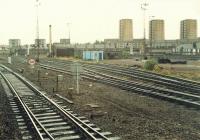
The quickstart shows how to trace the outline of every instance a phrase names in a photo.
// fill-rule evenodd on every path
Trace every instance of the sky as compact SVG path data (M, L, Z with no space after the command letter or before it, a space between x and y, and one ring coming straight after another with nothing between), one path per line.
M141 9L141 4L145 2L149 4L146 14L146 28L148 29L148 22L154 15L154 19L165 19L165 33L166 39L179 39L180 23L181 20L190 18L198 20L198 27L200 27L200 0L40 0L39 13L39 26L40 38L46 38L48 43L49 30L48 28L51 23L52 27L53 42L59 42L59 38L68 38L69 30L70 25L70 34L72 43L80 43L93 42L96 40L103 40L106 38L118 38L119 34L119 20L123 18L128 18L133 19L133 34L134 38L143 38L143 13ZM0 0L0 33L1 31L0 40L0 44L8 44L8 39L17 38L21 39L22 44L29 44L33 43L36 36L36 0ZM200 28L198 28L198 36L200 33ZM147 32L147 38L148 36L148 31ZM70 23L68 27L68 23Z

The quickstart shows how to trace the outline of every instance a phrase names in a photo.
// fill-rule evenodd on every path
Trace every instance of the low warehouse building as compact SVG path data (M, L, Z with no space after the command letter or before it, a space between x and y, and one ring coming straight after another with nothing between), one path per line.
M83 51L83 60L103 60L104 55L103 57L103 51Z

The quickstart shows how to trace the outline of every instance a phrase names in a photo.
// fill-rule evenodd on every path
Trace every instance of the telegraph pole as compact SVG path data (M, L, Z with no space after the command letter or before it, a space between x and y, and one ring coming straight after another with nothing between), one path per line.
M69 40L71 36L70 27L70 23L68 21L67 25L68 29L68 38Z
M52 27L53 26L49 25L49 57L52 57Z
M146 14L147 6L150 4L146 3L142 3L141 6L141 8L143 12L143 21L144 35L143 46L141 52L143 55L144 58L146 54Z
M40 53L39 50L40 46L39 35L39 8L40 4L39 0L36 0L36 20L37 18L36 25L36 40L37 46L36 44L37 50L37 61L38 63L40 58L39 57Z
M79 94L79 78L80 80L79 75L79 70L80 72L79 68L80 70L79 66L80 67L77 62L76 67L76 86L77 94Z

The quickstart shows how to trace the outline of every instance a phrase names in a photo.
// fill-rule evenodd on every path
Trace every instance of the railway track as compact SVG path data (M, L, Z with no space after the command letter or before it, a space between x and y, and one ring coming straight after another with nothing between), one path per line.
M169 101L176 103L182 104L191 107L200 108L200 96L195 94L184 92L177 91L156 86L154 84L150 84L140 83L117 77L109 75L99 72L89 69L85 68L85 72L82 74L82 78L102 83L120 88L124 90L132 91L132 92L150 96ZM50 66L48 65L40 64L41 68L42 68L59 72L71 75L69 68L64 67L63 69L64 65L60 66L54 63L55 64Z
M151 83L155 83L153 84L164 87L168 89L172 89L173 90L182 92L183 91L193 94L200 95L200 83L193 81L183 79L169 76L162 75L145 71L134 68L127 68L119 66L113 65L101 64L97 65L95 64L91 64L83 63L82 65L86 70L88 69L99 72L104 73L110 74L111 75L130 78L135 80L139 80L143 82L151 84ZM61 61L59 62L55 62L56 64L56 66L64 66L69 67L70 63L73 63L71 62L65 62Z
M186 91L192 93L200 94L200 84L189 81L188 81L181 79L171 79L166 77L168 76L163 76L152 73L131 68L126 68L109 65L92 65L84 64L83 67L97 71L102 72L106 72L112 74L123 76L125 76L129 78L137 80L141 80L143 82L154 83L154 84L178 91Z
M0 65L1 70L0 74L3 79L3 84L9 98L10 104L16 116L16 120L18 121L19 128L22 135L22 139L53 140L117 140L121 138L115 137L109 132L104 132L99 128L97 127L84 117L79 116L62 104L62 102L55 101L51 99L42 91L41 91L30 82L23 77L18 74L14 72L10 69L2 65Z

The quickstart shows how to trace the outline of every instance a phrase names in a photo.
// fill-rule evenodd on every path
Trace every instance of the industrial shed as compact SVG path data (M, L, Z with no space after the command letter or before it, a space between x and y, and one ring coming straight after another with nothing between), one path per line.
M103 60L104 55L102 54L104 54L103 51L83 51L83 60Z
M65 47L61 48L62 47L56 49L56 56L61 57L73 57L75 53L75 49L73 48L63 48Z

